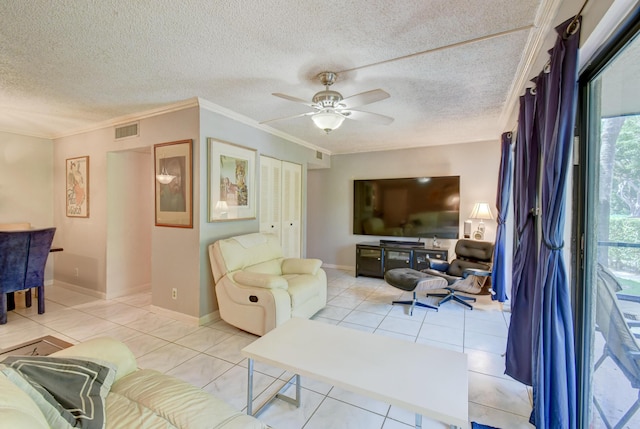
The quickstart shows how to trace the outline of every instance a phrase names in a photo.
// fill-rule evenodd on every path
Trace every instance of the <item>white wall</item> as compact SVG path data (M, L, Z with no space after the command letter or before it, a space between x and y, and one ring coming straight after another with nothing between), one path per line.
M323 165L328 165L328 157L321 161L316 158L316 151L288 141L217 113L207 108L204 102L205 108L201 109L200 126L201 135L199 148L200 156L198 168L201 174L198 186L200 193L201 202L198 215L200 231L200 279L201 283L200 310L201 315L209 314L218 309L208 253L208 246L218 239L259 231L259 218L233 221L215 222L208 222L208 146L207 139L212 138L256 150L256 177L258 172L259 156L264 155L277 159L298 163L303 166L302 181L302 189L306 189L306 180L308 164ZM305 193L302 199L302 226L303 242L302 249L305 249L306 232L305 221L307 214ZM259 212L259 198L256 198L256 217ZM260 182L256 179L257 192L255 196L259 196Z
M172 111L140 120L140 136L115 142L113 127L57 139L54 148L55 180L55 222L62 232L60 239L65 251L55 271L56 280L95 296L108 297L118 296L145 287L145 273L149 268L153 306L192 319L200 319L214 312L217 308L208 254L208 245L220 238L258 231L258 219L208 223L208 177L207 136L255 149L257 155L263 154L305 165L309 162L319 163L314 150L290 142L225 116L195 105L182 110ZM153 144L193 139L193 228L176 228L154 226ZM66 158L90 156L90 218L66 218L64 192ZM171 291L178 288L178 299L172 299Z
M124 189L115 185L117 179L109 175L119 174L118 170L136 165L132 158L127 160L109 156L123 151L142 150L151 153L154 144L187 139L194 139L194 157L198 157L198 106L193 106L186 109L140 119L140 136L114 141L114 126L57 139L54 143L54 219L60 233L60 243L65 249L56 260L55 280L96 296L109 297L107 278L107 249L114 249L108 239L113 239L112 232L107 228L118 223L110 224L109 217L121 202L109 192L109 183L113 180L114 188ZM145 270L144 265L151 265L152 305L191 316L198 316L199 287L198 264L198 229L154 227L153 211L147 208L153 204L153 156L145 157L149 164L146 168L149 182L145 182L141 177L124 173L140 187L130 186L122 198L130 204L140 204L136 208L132 207L125 209L129 215L138 217L139 225L150 225L150 259L130 260L129 264L142 264L141 272ZM86 155L90 157L89 191L90 214L89 218L70 218L65 215L65 159ZM171 287L182 287L181 300L171 300ZM140 282L139 273L128 273L127 282ZM126 262L114 260L114 269ZM198 201L194 199L194 212L197 217ZM116 237L116 245L123 244L122 237ZM114 160L115 164L110 166L107 159ZM80 275L74 275L77 267ZM194 170L196 177L199 172Z
M107 198L107 264L106 294L109 299L149 290L151 286L151 235L154 222L154 180L152 150L138 151L131 151L113 152L107 154L108 183Z
M29 222L35 227L50 227L53 223L52 209L53 205L53 164L52 160L53 144L51 140L0 132L0 222L4 223L17 222Z
M461 199L460 210L460 237L462 233L463 223L471 212L475 202L486 201L491 205L495 217L495 205L500 157L500 141L492 141L430 147L425 148L342 155L334 155L331 160L331 169L310 170L308 176L307 196L308 217L307 240L307 256L322 259L325 265L351 269L355 269L355 243L367 241L378 241L381 237L352 235L353 199L353 179L459 175ZM496 221L486 221L485 240L495 241ZM455 240L442 240L443 247L449 248L451 256ZM474 220L473 229L478 224Z
M53 203L54 199L53 182L53 144L52 140L0 132L0 223L25 222L31 223L33 227L41 228L54 226L53 215ZM45 271L45 284L51 283L53 278L53 268L57 253L52 253L48 259ZM57 231L54 240L54 246L60 243Z

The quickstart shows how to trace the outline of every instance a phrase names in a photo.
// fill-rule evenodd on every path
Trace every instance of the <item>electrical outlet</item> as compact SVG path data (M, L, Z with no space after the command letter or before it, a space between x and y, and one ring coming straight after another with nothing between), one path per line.
M79 277L79 268L75 268L75 276L76 278Z
M176 300L177 298L178 293L177 292L177 288L172 288L172 299Z

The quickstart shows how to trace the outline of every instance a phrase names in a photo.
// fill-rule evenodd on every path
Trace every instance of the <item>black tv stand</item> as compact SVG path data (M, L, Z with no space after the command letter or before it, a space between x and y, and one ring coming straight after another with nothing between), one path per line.
M391 240L387 240L381 239L380 242L380 246L404 246L421 247L425 247L425 243L418 240L419 241L407 241Z
M412 268L418 270L428 268L428 264L427 259L437 259L443 261L448 261L448 250L439 248L429 248L423 242L409 241L381 240L378 242L365 242L356 244L356 277L361 275L366 276L382 278L385 271L395 268Z

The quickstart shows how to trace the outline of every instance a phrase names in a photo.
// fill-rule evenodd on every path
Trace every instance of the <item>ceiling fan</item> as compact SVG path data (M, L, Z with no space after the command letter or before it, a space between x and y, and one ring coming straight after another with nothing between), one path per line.
M315 94L311 102L295 97L279 93L273 93L272 95L288 100L303 104L314 109L313 111L291 116L263 121L261 124L300 117L310 116L316 126L327 133L340 127L345 119L362 120L387 125L393 122L394 118L379 114L357 110L355 108L391 97L388 93L381 89L376 89L364 92L345 98L338 92L328 89L337 81L337 73L326 71L317 75L325 89Z

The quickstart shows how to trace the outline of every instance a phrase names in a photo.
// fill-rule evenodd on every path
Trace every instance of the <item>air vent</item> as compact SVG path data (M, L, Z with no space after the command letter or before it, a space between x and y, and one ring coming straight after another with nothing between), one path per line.
M320 160L324 159L323 158L323 153L319 151L316 151L316 158Z
M115 138L116 140L139 135L138 129L139 123L134 123L115 128Z

